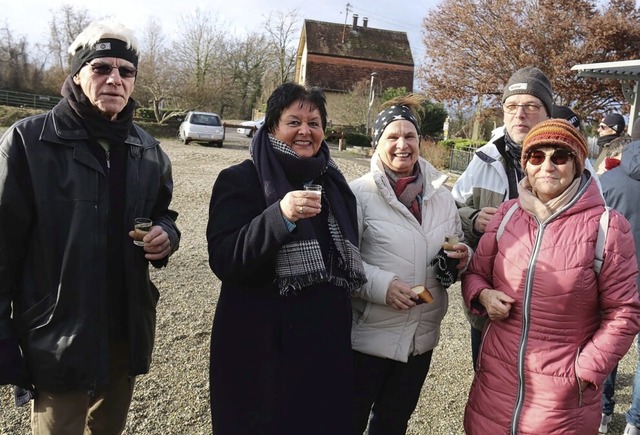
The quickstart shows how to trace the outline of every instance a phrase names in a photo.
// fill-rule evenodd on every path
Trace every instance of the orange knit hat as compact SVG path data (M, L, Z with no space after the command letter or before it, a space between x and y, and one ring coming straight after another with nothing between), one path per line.
M575 155L574 162L576 170L576 176L580 176L584 169L585 162L588 152L588 148L587 143L583 135L569 122L563 119L549 119L538 124L531 129L524 139L522 147L521 162L523 170L526 165L527 154L531 149L548 146L565 148Z

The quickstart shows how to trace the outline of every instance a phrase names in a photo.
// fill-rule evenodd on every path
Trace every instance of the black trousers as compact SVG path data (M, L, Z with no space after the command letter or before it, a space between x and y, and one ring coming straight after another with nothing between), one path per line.
M369 422L368 435L405 435L407 428L408 422L417 404L422 387L429 370L433 350L420 355L410 357L406 363L369 355L354 351L354 366L355 380L353 426L353 435L362 435Z

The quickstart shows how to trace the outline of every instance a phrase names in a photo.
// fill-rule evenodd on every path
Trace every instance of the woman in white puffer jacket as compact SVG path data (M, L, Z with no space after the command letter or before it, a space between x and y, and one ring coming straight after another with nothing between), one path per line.
M375 120L374 143L376 151L372 158L370 172L349 184L357 199L360 248L368 282L357 291L352 299L353 315L352 336L355 364L355 393L353 433L361 435L369 422L369 434L404 434L410 417L416 405L430 365L432 352L439 340L440 324L448 308L447 290L436 277L437 266L430 265L438 255L445 274L449 274L446 285L454 281L458 270L466 267L471 249L463 243L456 244L454 253L446 254L440 251L447 235L464 239L454 198L444 184L447 177L419 156L420 130L415 110L421 101L418 97L410 96L391 100ZM433 302L420 304L421 300L410 288L423 285L430 291Z

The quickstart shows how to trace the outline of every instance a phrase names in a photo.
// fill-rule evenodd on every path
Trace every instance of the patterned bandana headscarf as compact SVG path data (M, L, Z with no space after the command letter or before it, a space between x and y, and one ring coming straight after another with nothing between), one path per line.
M385 109L378 114L374 122L373 145L374 149L376 147L382 134L387 126L392 122L403 119L411 122L415 127L419 138L420 136L420 129L416 118L410 109L406 106L399 105L395 105Z

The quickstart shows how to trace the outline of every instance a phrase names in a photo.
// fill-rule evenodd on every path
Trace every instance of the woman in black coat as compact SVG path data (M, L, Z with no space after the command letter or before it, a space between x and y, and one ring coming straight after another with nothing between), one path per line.
M352 387L352 365L350 343L351 315L350 292L366 281L358 249L355 200L343 176L331 159L323 134L327 119L325 98L321 90L288 83L277 88L268 100L265 124L255 135L251 148L251 158L220 173L213 187L207 231L210 267L223 283L213 325L211 348L210 384L213 429L216 435L347 434L350 430ZM303 189L309 183L322 185L322 195Z

